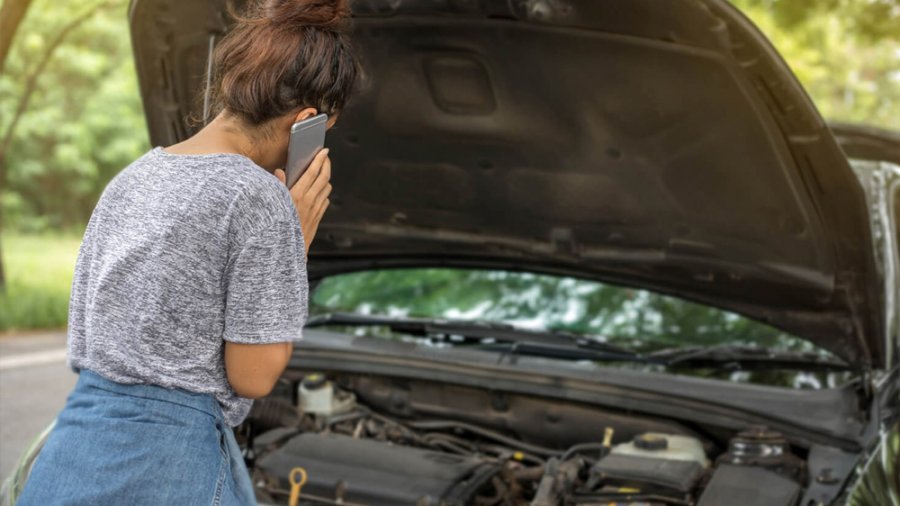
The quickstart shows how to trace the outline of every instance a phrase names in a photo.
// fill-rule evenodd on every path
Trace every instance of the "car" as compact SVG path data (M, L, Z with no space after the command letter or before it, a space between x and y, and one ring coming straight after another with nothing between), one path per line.
M287 504L293 491L305 505L669 505L784 506L900 504L900 372L897 354L900 328L900 136L865 126L826 123L778 53L746 16L724 0L357 0L352 3L355 41L366 77L365 85L326 138L334 164L332 201L310 253L311 316L283 378L236 431L261 504ZM136 64L151 141L155 145L176 144L200 128L184 118L209 116L196 91L203 88L212 49L230 27L224 0L131 0L130 19Z

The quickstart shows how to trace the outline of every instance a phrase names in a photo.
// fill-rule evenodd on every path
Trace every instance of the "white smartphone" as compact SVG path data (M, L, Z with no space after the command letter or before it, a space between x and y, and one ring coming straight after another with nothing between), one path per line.
M286 184L288 188L292 187L306 170L317 153L323 148L327 126L328 117L325 113L292 124L288 152L287 163L285 167L286 179Z

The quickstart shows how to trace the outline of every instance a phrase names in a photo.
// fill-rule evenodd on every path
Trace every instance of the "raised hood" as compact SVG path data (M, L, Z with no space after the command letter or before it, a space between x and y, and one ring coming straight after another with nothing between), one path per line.
M332 206L318 232L310 261L311 276L382 265L480 265L552 271L646 287L735 310L807 338L862 367L884 365L883 313L864 194L837 142L794 77L760 32L727 2L715 0L361 0L354 3L355 35L367 78L364 89L328 136L334 166ZM152 144L171 145L193 133L185 119L191 112L202 114L202 90L212 47L229 28L224 0L133 0L130 15L137 67Z

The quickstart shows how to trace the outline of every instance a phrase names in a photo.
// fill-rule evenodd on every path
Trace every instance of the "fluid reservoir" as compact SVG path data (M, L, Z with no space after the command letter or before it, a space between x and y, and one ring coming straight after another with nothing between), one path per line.
M328 416L342 413L352 410L355 406L355 395L335 387L323 374L313 373L304 377L300 384L298 389L299 407L301 414L305 413Z
M694 488L709 464L700 440L688 436L657 433L645 433L635 437L632 441L615 446L591 468L591 480L595 483L602 483L606 486L643 489L649 485L663 489L687 494Z
M705 454L702 443L698 439L688 436L657 433L649 432L635 437L632 441L614 446L609 454L616 455L627 455L661 459L688 461L696 462L705 468L709 466L709 462Z

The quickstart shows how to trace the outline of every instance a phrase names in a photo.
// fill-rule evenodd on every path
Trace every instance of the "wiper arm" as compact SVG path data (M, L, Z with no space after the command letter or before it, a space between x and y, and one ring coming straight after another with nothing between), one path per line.
M695 346L658 351L645 356L668 367L677 366L715 366L720 367L725 364L733 364L737 366L748 366L753 369L768 368L776 369L780 368L789 369L833 371L846 371L852 369L847 363L833 357L826 356L813 352L807 352L780 350L759 347L736 345L721 345L709 347Z
M369 326L384 326L396 331L409 333L415 335L444 334L454 334L481 339L483 333L490 333L486 337L494 337L495 332L515 330L514 326L502 323L478 321L457 321L436 319L401 317L394 317L378 315L365 315L356 313L335 312L317 315L309 318L305 326L311 328L328 325Z
M611 362L618 361L648 363L657 363L657 361L632 351L622 349L615 346L602 343L579 345L560 345L549 343L522 341L518 341L510 343L505 342L481 345L478 349L502 352L505 356L535 356L554 359L575 360L586 360L604 362Z
M549 330L527 330L506 323L477 321L457 321L451 320L363 315L352 313L336 312L323 314L309 318L305 327L317 327L327 325L372 326L385 326L395 331L417 336L437 338L436 337L456 335L468 339L482 340L488 339L516 344L518 350L524 350L523 345L537 343L543 345L546 350L549 345L560 354L562 349L575 350L579 349L619 355L623 358L633 358L639 356L636 352L614 345L569 332ZM490 349L492 344L484 344L483 349ZM500 344L498 347L508 350L509 346Z
M478 342L478 349L500 352L511 355L526 355L573 360L619 361L655 364L666 367L716 367L731 366L748 369L785 369L831 371L847 371L852 369L848 364L837 359L812 352L798 352L739 345L689 346L642 354L632 350L585 336L564 331L541 331L522 329L506 323L482 321L466 321L369 315L341 312L333 312L310 317L305 327L316 327L328 325L371 326L383 326L400 333L449 341L451 336L458 336L465 340ZM496 342L483 342L490 339Z

